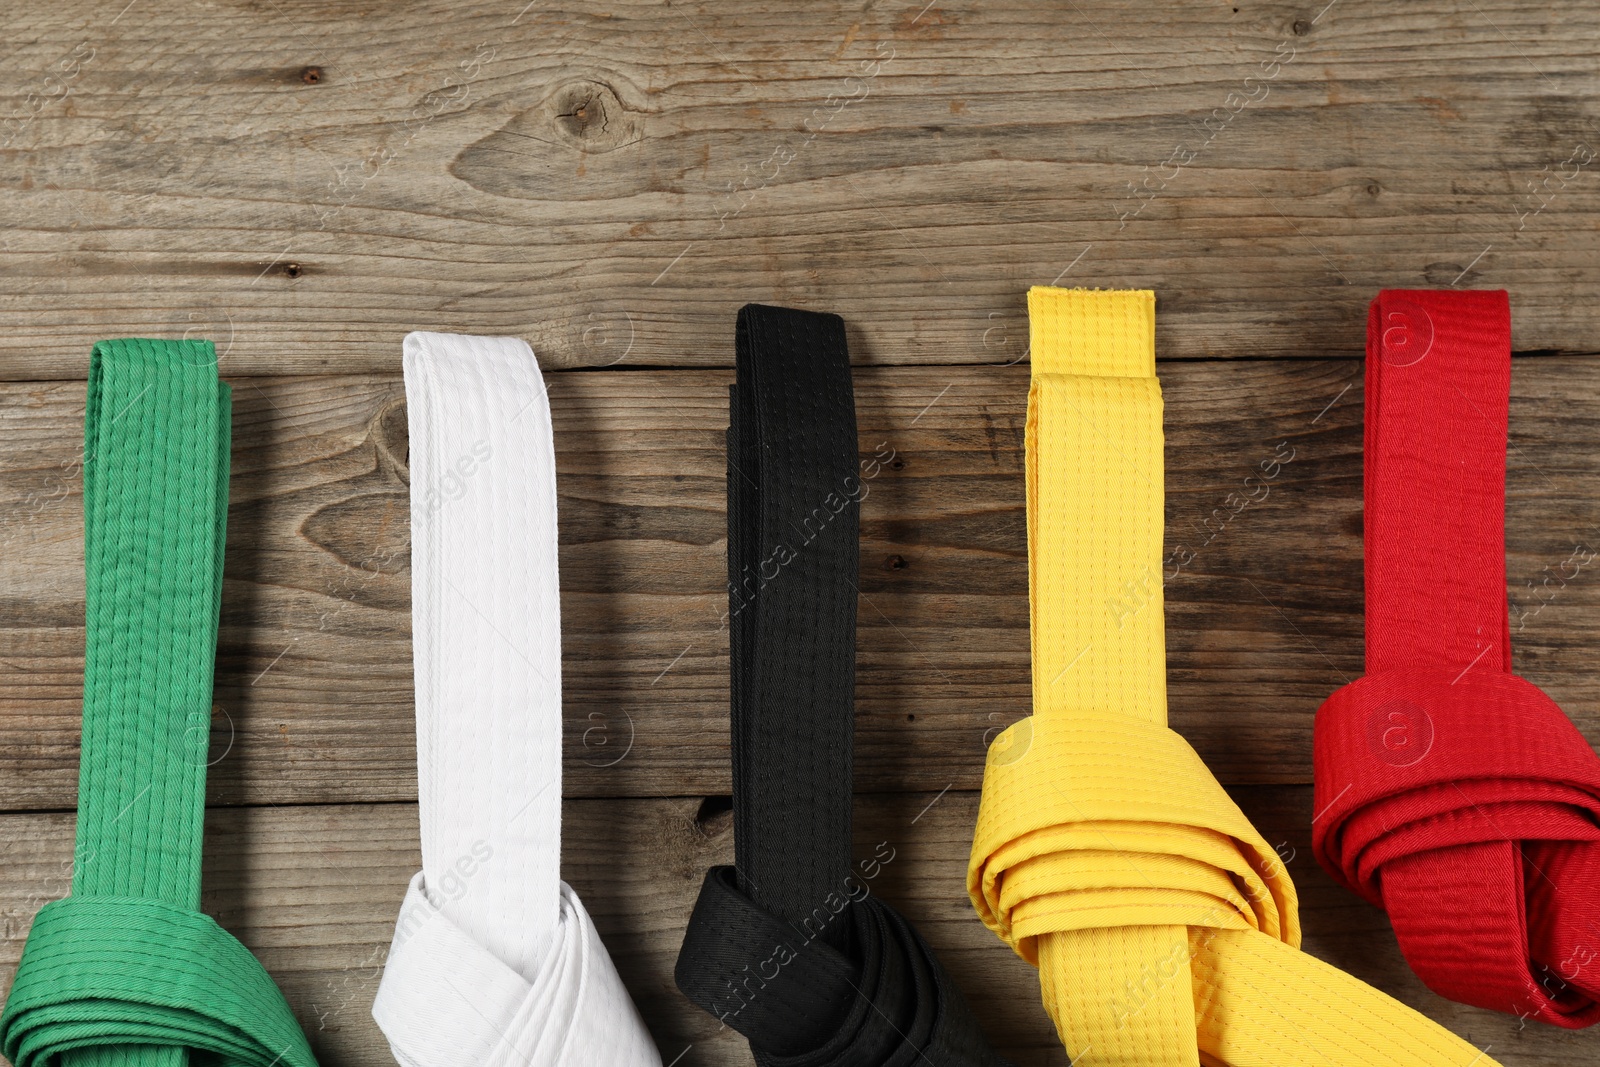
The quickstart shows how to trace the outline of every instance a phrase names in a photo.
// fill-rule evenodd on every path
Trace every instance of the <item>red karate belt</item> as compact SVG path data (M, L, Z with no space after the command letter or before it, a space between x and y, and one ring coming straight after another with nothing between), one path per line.
M1432 990L1455 1000L1576 1029L1600 1020L1600 761L1560 707L1537 687L1512 673L1504 546L1504 484L1510 375L1510 319L1507 293L1384 290L1369 308L1365 400L1365 508L1366 676L1336 691L1320 708L1315 724L1315 856L1336 880L1387 911L1407 962Z

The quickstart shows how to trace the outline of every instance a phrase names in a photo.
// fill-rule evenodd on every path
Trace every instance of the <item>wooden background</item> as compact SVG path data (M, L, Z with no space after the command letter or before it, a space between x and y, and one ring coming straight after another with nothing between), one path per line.
M849 321L863 453L894 452L864 502L857 741L858 837L899 850L878 890L919 922L1004 1050L1025 1067L1065 1064L1029 970L974 919L961 887L986 738L1027 712L1029 692L1021 433L1026 385L1026 286L1044 283L1156 288L1168 438L1167 539L1196 557L1166 588L1173 718L1289 862L1302 894L1308 948L1440 1019L1506 1065L1600 1064L1600 1034L1569 1033L1443 1002L1407 972L1382 914L1336 888L1310 858L1310 726L1319 700L1361 670L1361 366L1365 305L1379 286L1504 287L1513 293L1515 362L1507 519L1516 663L1600 743L1600 581L1569 563L1600 549L1600 372L1593 363L1600 282L1600 7L1529 0L1103 1L533 4L456 0L386 6L337 0L51 0L8 7L0 96L0 641L0 989L7 986L34 910L68 887L83 641L80 449L88 350L98 337L210 336L235 387L233 475L205 865L205 908L261 954L328 1065L392 1063L368 1011L405 881L418 864L408 608L406 446L399 340L411 328L517 334L531 341L550 376L560 473L566 705L566 875L588 902L669 1064L749 1064L747 1048L677 994L669 973L702 869L731 856L724 635L717 628L724 549L722 441L736 307L751 300L838 311ZM1263 458L1293 451L1264 501L1235 514L1226 501Z

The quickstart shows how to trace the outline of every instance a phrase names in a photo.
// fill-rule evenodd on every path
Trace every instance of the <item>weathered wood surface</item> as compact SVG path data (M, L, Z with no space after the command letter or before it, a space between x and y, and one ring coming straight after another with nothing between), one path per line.
M1592 741L1600 743L1600 587L1589 559L1600 541L1600 304L1600 7L1524 0L1105 3L617 3L598 7L449 0L386 6L335 0L234 4L60 1L8 8L0 99L0 990L7 989L32 911L67 888L83 649L79 447L88 346L101 336L211 336L235 390L234 472L209 797L205 907L262 954L329 1065L392 1063L368 1011L399 897L417 861L401 334L415 328L519 334L551 374L560 473L566 739L565 872L587 899L667 1058L682 1067L749 1063L742 1044L678 997L669 974L701 870L730 855L727 775L723 440L734 309L752 299L844 314L856 363L862 458L880 457L863 511L857 730L858 844L889 840L901 850L876 889L913 916L1020 1067L1064 1064L1029 970L974 920L961 886L986 737L1027 712L1029 685L1022 463L1028 284L1155 287L1167 418L1167 544L1195 555L1166 585L1172 716L1270 839L1292 850L1311 951L1399 995L1513 1067L1600 1064L1600 1042L1442 1002L1405 969L1383 915L1333 886L1308 856L1310 724L1319 700L1361 668L1360 364L1365 304L1380 286L1508 287L1516 350L1506 524L1517 669L1558 698ZM1238 509L1245 477L1277 461L1267 498Z
M394 1061L368 1013L405 885L419 862L414 804L229 809L211 813L207 828L203 907L254 950L283 988L325 1065L385 1067ZM667 1061L682 1054L678 1067L731 1067L750 1063L742 1039L693 1007L675 990L670 973L705 866L731 860L732 832L727 813L697 823L697 800L568 800L564 817L564 876L580 891ZM977 795L953 792L862 797L857 801L857 851L867 856L883 841L895 852L870 889L903 910L932 943L996 1044L1022 1067L1060 1067L1066 1060L1039 998L1036 974L978 922L964 896L965 861ZM1593 1035L1567 1032L1449 1003L1428 992L1405 966L1383 915L1332 884L1311 859L1307 838L1312 796L1306 787L1253 787L1234 791L1248 814L1286 857L1302 896L1307 948L1445 1023L1508 1067L1564 1067L1592 1060ZM9 985L29 917L43 900L64 892L63 871L71 856L71 816L59 814L0 815L0 912L8 934L0 944L0 988Z
M242 378L236 385L234 468L210 790L215 803L316 803L414 799L404 401L394 377ZM1310 723L1322 698L1361 669L1360 378L1354 361L1174 363L1165 367L1169 549L1189 547L1195 558L1166 584L1173 719L1226 782L1310 782ZM550 378L560 476L568 795L636 796L728 793L722 440L728 375L719 371L555 372ZM1021 444L1026 368L869 368L857 371L861 452L869 465L863 521L856 779L861 790L976 789L987 736L1026 713L1030 694ZM0 809L62 809L74 803L83 634L79 445L83 384L49 383L0 389L0 591ZM1591 568L1563 566L1576 546L1599 547L1600 371L1583 359L1519 360L1514 383L1509 484L1509 572L1518 668L1560 699L1592 740L1600 741L1600 677L1585 668L1600 637L1600 593ZM1246 477L1266 463L1268 496L1234 514Z
M1401 5L1297 0L1109 2L654 3L559 5L453 0L377 8L354 0L285 0L249 5L59 2L9 6L0 87L0 164L6 231L0 249L0 377L81 377L87 345L100 336L216 336L231 374L395 370L402 332L415 327L523 334L555 365L727 365L730 311L748 299L837 310L852 322L854 358L867 363L1006 363L1024 352L1024 288L1048 282L1160 289L1162 357L1355 355L1361 307L1378 286L1504 285L1517 291L1516 347L1592 353L1600 324L1596 104L1600 89L1600 9L1591 4L1436 0Z

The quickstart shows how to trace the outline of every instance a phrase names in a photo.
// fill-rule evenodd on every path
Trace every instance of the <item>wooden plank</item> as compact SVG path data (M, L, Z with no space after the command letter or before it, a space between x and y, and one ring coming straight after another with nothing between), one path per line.
M1600 184L1595 175L1600 8L1511 0L1406 5L1186 2L1164 5L1158 27L1142 2L1107 0L1089 12L1042 0L1007 3L615 3L600 9L463 0L391 7L296 0L224 9L196 0L111 11L87 0L13 11L1 80L0 167L9 206L0 258L0 377L82 377L89 343L103 336L214 336L232 374L394 371L402 332L416 327L523 334L555 365L728 365L731 310L748 299L830 309L851 321L854 358L867 363L1007 363L1025 350L1024 290L1031 282L1156 287L1162 296L1162 357L1356 355L1364 303L1379 286L1501 285L1515 290L1517 348L1592 353L1600 315L1589 296L1600 283Z
M202 907L255 951L283 988L323 1063L380 1067L393 1061L369 1013L405 884L420 862L414 804L215 810L208 817ZM705 866L732 860L731 820L727 812L699 822L696 800L568 800L564 815L564 876L582 895L665 1057L684 1067L729 1067L750 1062L743 1040L692 1006L677 992L670 973ZM1022 1067L1058 1067L1064 1057L1041 1003L1035 973L977 921L964 894L965 864L977 802L975 793L862 796L857 802L857 854L870 856L883 841L894 853L870 888L904 912L933 945L996 1044ZM1310 790L1304 786L1237 789L1241 805L1288 860L1302 898L1306 950L1349 970L1450 1027L1509 1067L1552 1067L1593 1060L1582 1035L1450 1003L1427 991L1405 966L1383 914L1333 884L1309 856ZM32 913L43 901L63 894L71 850L72 817L60 814L1 815L0 911L7 933L0 945L0 988L8 988Z
M236 390L234 473L210 790L213 801L233 805L414 799L403 390L395 377L242 379ZM1311 718L1322 698L1361 669L1360 368L1352 361L1240 361L1165 366L1169 554L1193 553L1166 586L1172 720L1226 782L1309 783ZM727 794L723 481L726 373L717 371L555 372L550 378L560 470L567 792L570 796ZM865 790L976 789L987 736L1028 712L1029 680L1021 439L1027 376L1021 368L862 368L856 377L863 458L888 460L865 470L858 675L857 782ZM73 805L82 647L81 517L75 464L84 402L81 382L0 388L0 645L0 809L63 809ZM1557 357L1516 363L1509 478L1510 580L1518 669L1562 701L1591 741L1600 741L1600 678L1583 669L1600 639L1600 589L1584 559L1597 548L1600 400L1588 362ZM1236 513L1240 494L1267 496Z

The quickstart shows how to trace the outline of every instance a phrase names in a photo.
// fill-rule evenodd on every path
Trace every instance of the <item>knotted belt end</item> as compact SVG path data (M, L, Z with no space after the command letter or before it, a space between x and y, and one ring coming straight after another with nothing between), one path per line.
M0 1050L18 1067L51 1067L68 1048L152 1044L216 1053L226 1061L256 1067L275 1063L296 1067L317 1065L306 1038L283 996L254 955L207 915L149 899L101 896L74 896L45 905L36 916L0 1024Z
M991 745L968 873L968 893L982 920L1026 960L1037 965L1039 934L1111 926L1201 926L1256 929L1297 947L1300 936L1296 891L1280 858L1254 828L1183 737L1163 725L1131 716L1102 713L1025 719L1009 728Z
M1363 854L1377 844L1391 850L1404 825L1390 822L1370 838L1350 823L1374 805L1410 794L1445 791L1426 807L1430 816L1458 813L1454 836L1431 818L1417 845L1424 849L1505 838L1512 814L1479 819L1460 784L1502 781L1543 783L1553 789L1573 791L1575 801L1600 821L1600 767L1586 741L1556 702L1531 682L1510 673L1418 668L1364 676L1332 693L1317 712L1314 735L1316 821L1313 826L1314 854L1331 876L1381 906L1382 896L1373 865ZM1547 838L1552 827L1539 820L1517 826L1519 836Z
M1600 762L1562 709L1536 685L1507 672L1419 668L1370 674L1334 692L1319 710L1315 726L1316 798L1313 850L1318 862L1338 881L1388 912L1407 961L1430 988L1451 999L1575 1029L1600 1021L1600 1005L1586 993L1576 961L1583 956L1581 889L1600 878Z

